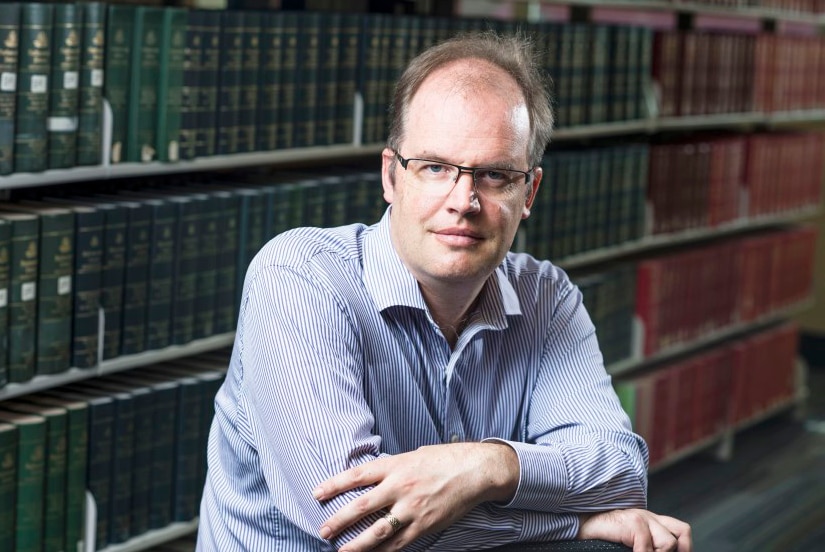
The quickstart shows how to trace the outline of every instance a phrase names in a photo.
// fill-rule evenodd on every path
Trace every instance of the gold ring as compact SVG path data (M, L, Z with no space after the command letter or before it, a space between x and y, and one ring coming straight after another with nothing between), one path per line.
M391 513L388 513L382 517L389 523L393 530L393 532L397 532L402 526L401 521L395 516Z

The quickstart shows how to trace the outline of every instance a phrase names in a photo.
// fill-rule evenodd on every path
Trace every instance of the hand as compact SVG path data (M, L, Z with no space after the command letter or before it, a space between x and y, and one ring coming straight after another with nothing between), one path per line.
M598 539L614 542L619 542L633 549L633 552L690 552L692 548L691 528L688 524L674 518L639 509L628 509L624 510L614 510L582 516L577 539Z
M373 514L389 512L401 524L395 527L383 517L374 522L369 530L363 532L342 547L342 551L357 552L380 548L388 550L402 548L421 536L442 530L452 524L481 502L495 500L508 501L515 491L519 474L518 461L514 452L506 443L459 443L422 447L414 451L378 459L342 472L323 482L313 491L317 500L327 500L349 490L370 486L374 487L342 508L326 521L318 532L323 539L332 539L361 519Z

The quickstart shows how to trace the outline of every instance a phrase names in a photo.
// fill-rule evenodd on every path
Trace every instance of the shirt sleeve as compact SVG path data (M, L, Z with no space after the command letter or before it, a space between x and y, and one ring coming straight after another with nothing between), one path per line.
M504 507L543 512L590 512L621 508L646 507L648 450L642 438L632 432L629 419L623 410L604 367L594 328L583 304L581 291L564 278L557 287L554 312L547 332L535 388L531 394L524 442L506 441L516 452L520 467L520 480L514 498Z

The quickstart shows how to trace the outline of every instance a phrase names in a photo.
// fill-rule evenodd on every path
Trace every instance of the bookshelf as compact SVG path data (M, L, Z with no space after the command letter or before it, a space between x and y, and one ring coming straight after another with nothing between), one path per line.
M7 197L39 188L60 189L83 183L108 181L115 187L120 180L182 178L192 175L228 174L245 169L312 169L354 160L363 163L377 158L383 146L378 135L365 133L366 118L372 117L370 129L381 128L379 102L360 89L352 100L352 141L250 152L202 155L173 162L160 161L111 163L111 146L102 148L102 164L29 173L21 172L0 176L0 188ZM616 27L635 25L655 30L700 29L704 32L776 32L805 35L825 22L824 16L755 8L729 8L690 3L579 0L511 1L453 1L454 13L469 16L493 16L496 20L565 26L570 23ZM619 141L651 141L665 134L676 136L712 131L746 133L792 130L825 122L825 104L788 109L659 116L651 75L639 72L635 115L588 123L563 124L555 131L550 148L552 156L555 145L580 151ZM615 244L550 258L568 271L597 271L618 263L630 263L688 247L700 248L725 239L792 227L820 213L819 204L800 206L774 213L741 216L722 224L660 234L647 232ZM0 386L0 405L6 401L122 373L206 354L230 346L234 333L225 331L181 343L107 359L87 368L72 367L59 374L37 375L28 381ZM608 364L608 372L617 377L634 376L710 350L717 346L759 335L814 304L811 297L746 320L739 320L645 356L641 352L641 320L633 321L629 356ZM670 454L651 469L659 470L688 456L716 447L719 458L732 454L734 435L741 429L799 405L807 395L802 382L793 397L785 397L755 415L731 424ZM196 530L197 520L174 522L116 543L106 543L102 550L117 552L143 550ZM85 551L96 550L96 502L88 492L85 526ZM101 135L110 141L114 130L110 105L104 113ZM527 248L524 233L519 233L516 248ZM396 67L380 67L391 74Z

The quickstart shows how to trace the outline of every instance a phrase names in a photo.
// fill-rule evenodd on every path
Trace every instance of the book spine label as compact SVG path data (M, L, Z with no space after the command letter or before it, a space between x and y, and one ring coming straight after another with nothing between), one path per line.
M20 45L14 147L14 172L39 172L47 169L47 122L49 103L49 79L51 56L52 4L22 3L21 10Z
M36 347L35 343L37 316L37 290L39 221L35 218L13 222L11 245L11 273L9 315L9 382L24 382L34 376Z
M20 8L18 3L7 3L0 12L0 175L12 174L14 167L14 145L16 101L18 74Z
M54 9L54 19L52 38L49 109L47 124L48 134L48 169L69 168L75 164L78 117L78 97L81 39L80 35L80 16L77 4L55 4Z
M133 23L136 9L132 6L123 6L114 4L108 6L106 42L104 94L111 108L112 114L111 143L110 163L115 164L125 161L129 105L130 75L130 68L133 37Z
M82 46L80 60L80 81L78 108L77 157L76 164L81 166L90 165L99 165L102 161L103 92L104 80L104 66L106 50L106 38L105 29L106 5L101 2L84 2L79 4L82 11Z

